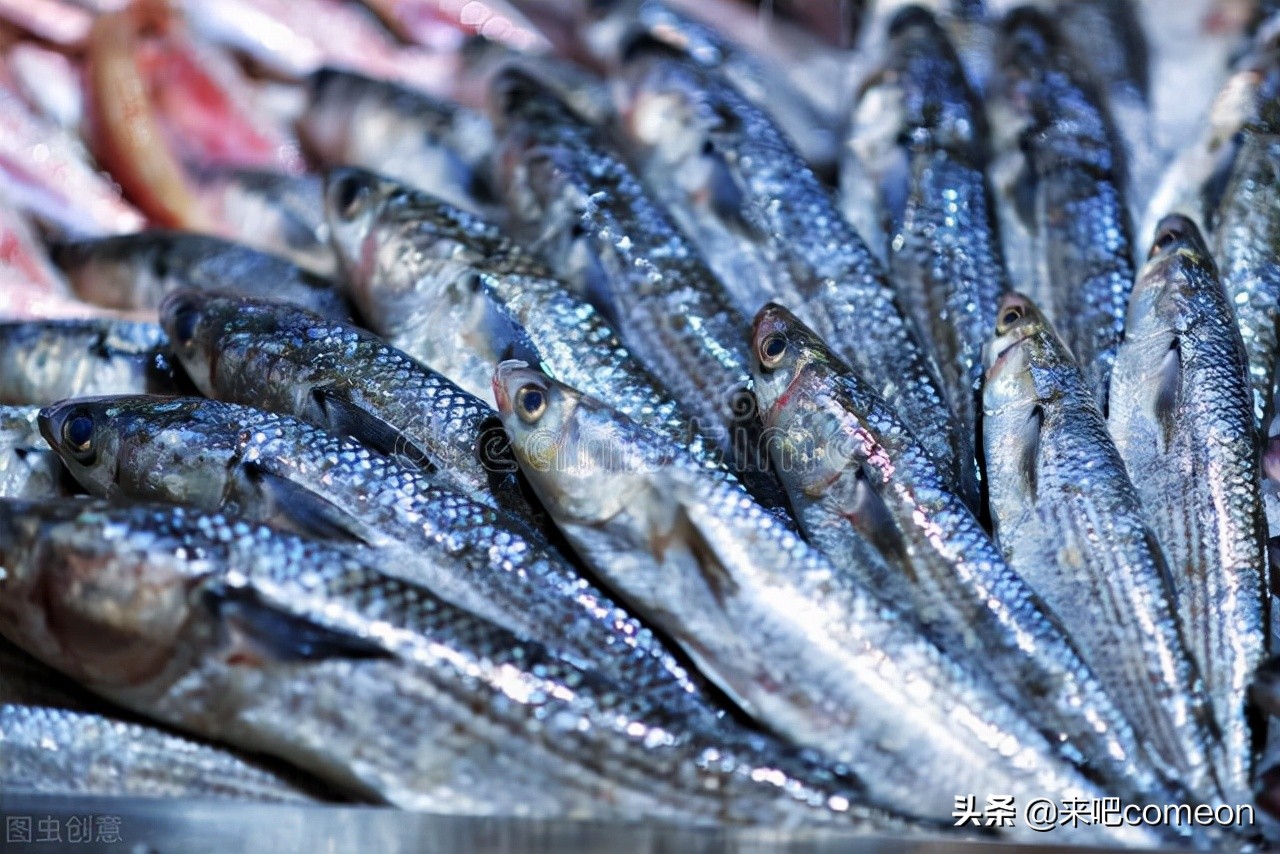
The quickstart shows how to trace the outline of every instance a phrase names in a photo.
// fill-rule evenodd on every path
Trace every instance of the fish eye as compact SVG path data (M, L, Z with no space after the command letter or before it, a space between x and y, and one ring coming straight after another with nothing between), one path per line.
M337 213L345 220L351 220L358 214L366 193L363 183L359 178L353 175L345 175L338 179L333 191L333 199Z
M787 342L784 335L775 332L767 336L760 344L760 360L763 366L767 368L776 367L787 349Z
M537 385L529 384L520 388L516 395L517 414L524 420L531 423L537 420L545 411L547 407L547 398L544 390Z
M181 346L188 346L194 339L199 318L199 311L193 306L184 302L175 307L174 318L172 326L175 343Z
M1015 304L1002 309L997 319L997 332L1002 333L1008 330L1012 325L1025 316L1025 307Z
M62 432L63 440L78 459L83 459L86 454L93 455L92 440L94 423L92 417L86 414L75 414L64 423Z

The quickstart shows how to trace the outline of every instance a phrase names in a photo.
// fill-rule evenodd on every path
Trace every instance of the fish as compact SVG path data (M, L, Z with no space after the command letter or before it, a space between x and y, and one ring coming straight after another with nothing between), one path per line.
M73 396L115 393L141 393L174 394L190 385L168 353L168 339L157 324L105 318L0 322L0 405L44 405Z
M1094 86L1105 96L1105 104L1125 153L1125 190L1134 220L1143 211L1165 165L1163 153L1156 142L1151 110L1151 59L1147 33L1143 25L1140 3L1129 0L1073 0L1053 4L1051 14L1073 59L1081 65Z
M62 242L52 247L51 256L66 277L77 296L98 305L119 310L156 310L167 295L181 289L205 290L271 299L297 304L335 321L351 318L343 296L330 281L308 272L283 259L221 238L174 230L149 230L130 235Z
M394 33L409 43L440 49L456 48L464 36L481 37L514 50L531 54L545 53L551 49L551 43L520 10L517 5L503 0L483 0L465 5L441 0L362 0Z
M755 318L753 377L774 465L785 485L803 531L840 568L849 568L858 580L915 615L945 651L994 675L993 684L1009 703L1020 708L1070 760L1134 802L1178 798L1177 786L1161 779L1128 722L1070 640L1025 581L1014 571L960 496L950 488L922 443L861 377L851 370L809 329L784 307L770 304Z
M554 276L540 260L505 236L498 225L398 182L362 170L346 169L330 173L328 200L333 239L343 263L344 275L362 317L389 342L445 374L471 393L495 406L491 378L499 363L508 358L525 358L687 448L711 470L730 476L713 438L696 432L694 422L666 388L623 344L620 336L594 308ZM337 199L356 198L355 203L339 209Z
M217 746L178 735L159 728L92 712L6 702L0 704L0 770L7 794L164 798L191 798L301 804L315 802L315 798L284 775L262 767Z
M491 108L501 136L495 161L514 236L541 257L577 294L589 300L621 335L624 344L654 376L661 377L676 400L697 420L692 432L705 433L719 445L729 469L744 480L752 493L785 516L784 498L757 438L758 423L750 390L746 333L748 323L686 235L667 216L615 150L539 80L517 69L508 69L494 79Z
M494 377L500 411L522 469L563 532L594 572L691 655L699 669L755 720L782 737L847 765L881 803L933 818L953 810L956 791L1087 793L1098 789L1057 757L1055 749L974 673L938 649L910 615L850 579L757 504L739 486L705 476L694 460L616 412L521 363L507 362ZM1106 839L1114 830L1093 827L1077 838Z
M707 198L700 211L715 219L706 226L729 236L738 254L753 258L751 285L737 284L743 297L758 310L762 297L788 304L868 377L923 438L949 475L976 502L977 493L968 438L955 423L936 367L878 262L857 233L841 215L828 188L822 185L769 117L716 75L664 48L636 47L626 70L626 133L645 164L643 172L655 182L683 168L693 172L696 182L683 200L688 205ZM719 273L728 281L748 266L739 260Z
M396 178L440 197L456 205L481 213L492 209L495 196L487 181L488 161L495 144L493 127L484 115L411 88L337 69L325 68L307 78L308 104L298 128L307 151L324 166L361 166Z
M982 373L982 349L1000 296L1010 288L990 192L985 177L989 140L982 106L966 79L959 57L939 22L921 7L908 7L889 22L883 85L894 87L899 110L887 129L900 169L885 177L895 185L879 188L891 211L889 269L900 296L934 356L960 431L971 436L977 429L978 390Z
M1018 129L1007 143L1023 151L1023 164L1012 190L1019 227L1029 233L1034 266L1030 279L1020 285L1058 328L1085 374L1099 408L1105 413L1109 377L1123 330L1125 315L1134 278L1132 235L1124 189L1123 147L1095 89L1073 65L1051 20L1040 10L1022 6L1005 17L997 67L999 98L1015 116Z
M376 336L350 324L332 321L288 304L180 290L167 297L160 307L161 322L173 345L173 353L204 396L294 416L420 466L480 502L512 511L534 524L534 512L520 490L516 466L493 411L487 405Z
M345 793L410 809L451 814L678 821L695 824L829 825L858 829L911 829L908 818L866 804L859 784L847 774L781 749L764 735L709 733L692 718L556 657L544 649L328 546L228 517L175 507L117 506L95 501L56 505L8 502L0 515L0 557L8 571L0 584L0 630L15 643L104 697L172 727L286 760Z
M720 713L704 684L646 626L560 557L525 537L506 515L436 483L420 471L296 419L237 405L196 398L116 397L74 399L42 410L39 430L78 481L94 496L119 500L181 504L210 511L221 511L307 536L365 545L384 573L425 586L444 599L631 688L714 717Z
M0 497L23 498L37 498L72 494L63 477L64 471L61 461L41 437L37 420L38 408L30 406L0 406Z
M279 171L256 169L210 169L191 171L197 195L201 202L225 228L223 236L270 254L279 255L315 275L331 278L336 274L336 259L329 241L328 227L323 214L323 181L319 175L293 175Z
M1145 519L1140 498L1111 439L1091 388L1066 346L1030 298L1012 292L1002 299L985 359L983 432L990 505L996 540L1010 566L1023 577L1070 634L1072 640L1150 749L1198 798L1220 797L1212 770L1222 751L1202 679L1182 638L1175 609L1175 592L1163 550Z
M723 74L726 79L761 109L766 109L791 138L803 158L820 174L829 175L835 172L837 140L833 129L838 125L837 109L818 92L801 85L788 74L788 66L763 57L735 43L715 26L716 17L694 7L686 11L657 0L624 0L596 5L582 27L582 37L591 51L610 69L622 67L629 43L642 33Z
M7 640L0 638L0 703L20 706L101 712L109 707L106 703L72 680L43 664ZM21 498L22 496L5 494L3 498ZM35 500L41 497L33 495L28 497Z
M1228 162L1223 164L1224 186L1211 216L1212 248L1227 296L1233 306L1248 358L1248 367L1254 402L1254 414L1260 431L1266 432L1273 410L1277 340L1276 324L1280 319L1280 257L1276 246L1280 238L1280 219L1275 210L1280 201L1275 185L1280 179L1280 105L1280 52L1274 49L1257 70L1258 78L1238 133L1238 142Z
M1163 221L1134 288L1127 324L1113 375L1108 428L1168 561L1184 638L1204 680L1225 747L1218 779L1235 797L1248 799L1254 746L1244 702L1250 679L1266 653L1267 613L1265 530L1258 465L1261 450L1254 420L1246 356L1233 311L1204 238L1191 220L1173 215Z

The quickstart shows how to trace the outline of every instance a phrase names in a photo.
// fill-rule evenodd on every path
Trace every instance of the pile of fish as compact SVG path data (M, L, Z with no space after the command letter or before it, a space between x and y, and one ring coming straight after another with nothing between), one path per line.
M362 802L465 815L825 828L911 837L944 834L1115 846L1236 847L1261 841L1280 806L1280 746L1267 750L1280 689L1272 639L1268 534L1280 531L1280 441L1270 450L1280 323L1280 5L1262 0L1100 0L748 3L737 0L365 0L0 0L0 791ZM1257 824L1065 822L1047 837L1026 821L956 821L964 799L1258 807Z

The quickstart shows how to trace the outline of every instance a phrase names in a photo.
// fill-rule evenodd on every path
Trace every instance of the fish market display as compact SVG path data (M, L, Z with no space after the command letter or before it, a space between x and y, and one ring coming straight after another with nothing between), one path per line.
M325 817L336 802L533 822L754 828L715 839L846 845L1001 844L1236 851L1280 846L1280 610L1273 601L1280 528L1280 2L1251 0L0 0L0 797L228 799L300 805Z

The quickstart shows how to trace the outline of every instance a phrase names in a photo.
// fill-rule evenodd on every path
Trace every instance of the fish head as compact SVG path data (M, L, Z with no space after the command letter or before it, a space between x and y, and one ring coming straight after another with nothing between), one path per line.
M628 439L628 423L610 409L520 361L501 362L494 376L494 393L503 426L509 436L517 461L544 505L557 521L589 525L603 523L623 510L634 490L636 473L641 463Z
M752 357L750 363L754 390L760 414L766 428L773 427L781 409L785 408L796 383L802 380L809 366L829 360L829 353L817 335L784 306L770 302L760 309L754 320L752 330Z
M339 162L351 134L352 110L362 95L363 81L359 75L333 68L322 68L310 74L307 80L307 106L296 124L300 139L310 154L322 163Z
M396 185L373 172L355 167L340 167L326 173L324 189L325 216L330 228L331 241L348 280L355 282L368 281L373 272L367 249L380 216Z
M78 297L104 306L127 307L131 305L131 295L139 291L154 292L155 283L167 268L167 260L163 241L144 234L66 241L50 246L51 259L64 273Z
M1038 404L1039 398L1032 370L1043 336L1051 334L1047 322L1038 308L1030 299L1021 294L1010 292L1003 297L997 308L993 333L984 350L985 379L983 391L985 408L990 412L1012 408L1031 408Z
M1124 336L1129 340L1176 333L1185 325L1187 305L1204 289L1206 281L1217 281L1218 273L1210 251L1200 230L1192 219L1179 214L1170 214L1159 221L1147 258L1136 279L1129 303Z
M176 546L158 532L153 539L131 539L113 522L111 506L98 501L61 500L57 503L6 501L0 521L0 631L19 646L77 680L95 689L126 690L150 681L168 665L189 617L192 576L181 571L171 555Z
M208 418L208 410L229 407L199 398L168 398L145 395L133 395L74 399L53 404L40 411L40 431L78 482L94 496L183 504L216 509L227 491L229 474L238 461L238 435Z
M214 293L191 290L179 290L169 295L161 304L159 311L160 324L168 337L170 349L201 393L215 398L220 378L241 376L245 347L232 346L238 339L263 339L279 335L272 308L277 304L258 304L253 301Z

